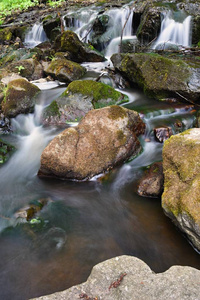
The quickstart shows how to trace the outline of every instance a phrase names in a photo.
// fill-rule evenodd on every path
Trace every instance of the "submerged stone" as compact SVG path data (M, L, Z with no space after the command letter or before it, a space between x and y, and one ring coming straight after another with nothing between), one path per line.
M170 217L173 221L187 236L195 247L200 251L200 176L200 129L194 128L173 136L164 143L163 154L164 185L164 192L162 196L162 206L166 215Z
M42 153L40 170L39 171L38 176L56 177L64 179L75 179L82 180L87 179L106 171L130 159L139 154L141 147L139 140L137 138L138 135L144 133L145 125L137 112L123 108L119 106L110 106L105 108L93 110L87 113L77 127L72 127L65 130L52 140Z

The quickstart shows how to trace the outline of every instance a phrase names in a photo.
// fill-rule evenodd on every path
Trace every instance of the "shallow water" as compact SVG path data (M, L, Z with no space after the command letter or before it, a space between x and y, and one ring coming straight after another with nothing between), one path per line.
M13 121L15 132L10 138L18 146L18 150L0 170L0 186L1 190L0 213L0 254L1 258L0 269L0 281L1 299L25 299L62 290L86 280L93 266L97 263L114 256L124 254L133 255L142 259L156 272L163 272L174 264L187 265L200 268L199 255L165 215L161 208L160 199L147 198L138 196L136 192L138 179L142 176L145 166L161 159L162 144L155 142L153 131L154 125L172 124L174 119L187 120L185 123L188 127L195 119L190 110L186 111L183 107L172 107L166 104L155 101L150 101L140 92L136 90L125 90L131 101L124 106L128 108L138 110L147 125L146 134L140 139L144 150L136 159L112 171L105 180L96 179L88 182L73 182L48 179L39 179L36 174L39 167L40 155L45 146L61 129L55 128L45 128L39 124L40 108L39 104L34 115L19 116ZM15 216L16 211L31 203L36 202L43 198L48 199L48 203L38 214L37 223L24 223ZM43 92L38 102L45 105L62 92L64 87ZM150 142L143 141L146 137L150 138Z

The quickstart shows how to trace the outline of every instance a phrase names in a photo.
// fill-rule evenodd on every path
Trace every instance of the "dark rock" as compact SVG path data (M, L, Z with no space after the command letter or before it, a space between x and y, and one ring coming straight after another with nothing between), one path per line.
M56 28L60 28L61 24L60 18L50 18L46 20L43 23L43 27L45 32L47 36L50 40L54 40L52 38L52 31Z
M15 147L7 143L0 139L0 164L2 164L6 162L10 157L13 152L14 152L15 148ZM5 123L7 122L5 118L4 119L4 120L0 118L0 132L2 133L1 129L4 128L4 129L3 133L5 133L5 128L8 124Z
M198 101L200 97L200 65L197 60L193 64L189 61L185 61L178 59L172 59L153 53L138 53L136 54L115 54L111 57L114 67L124 75L131 83L136 85L143 89L143 90L149 97L156 98L159 100L176 101L186 102L194 101Z
M105 108L89 111L81 121L77 127L72 127L65 130L51 141L49 145L44 150L41 157L41 164L38 176L55 177L66 179L75 179L80 180L87 179L110 169L139 154L141 150L141 146L137 136L145 131L145 125L140 118L137 112L123 108L119 106L110 106Z
M172 132L172 128L167 126L162 126L164 127L160 127L154 128L154 134L156 141L161 142L159 143L163 143L166 140L173 134Z
M137 191L140 196L152 197L156 197L156 198L161 196L163 190L164 178L163 173L162 162L157 162L153 164L152 164L149 169L145 172L145 174L141 180L140 180Z
M54 48L56 52L67 52L71 60L79 63L84 62L101 62L105 60L104 56L88 45L81 42L78 37L74 32L68 30L63 33L55 39Z
M6 90L4 99L2 103L2 110L5 116L11 117L15 117L17 115L21 113L25 113L32 112L34 108L35 102L35 97L38 93L40 91L39 88L25 80L26 79L17 79L8 83L7 89Z

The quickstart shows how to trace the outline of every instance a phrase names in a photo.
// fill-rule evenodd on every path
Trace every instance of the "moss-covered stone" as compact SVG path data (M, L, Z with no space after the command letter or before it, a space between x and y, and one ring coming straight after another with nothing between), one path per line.
M54 44L54 48L56 52L67 52L69 57L71 60L79 63L82 62L89 62L87 61L94 62L100 62L105 60L104 56L100 53L94 49L91 49L90 45L85 44L79 40L78 36L73 32L69 30L68 30L63 33L57 37Z
M12 39L13 35L12 30L9 28L3 28L5 29L0 29L0 40L1 44L3 42L8 42Z
M175 100L184 101L184 97L194 101L199 100L200 94L200 85L197 80L200 76L198 70L200 66L197 61L193 64L192 62L188 62L178 59L169 58L153 53L139 53L137 54L114 54L111 59L116 69L120 71L129 81L143 89L143 90L149 97L156 98L159 100Z
M128 97L117 91L111 87L103 83L94 81L92 80L85 80L83 81L74 81L71 83L63 94L63 96L67 96L70 94L80 94L84 96L88 96L92 98L92 101L94 108L98 108L110 105L123 103L128 101Z
M51 63L46 66L44 70L47 76L48 75L49 75L58 80L64 82L69 83L74 80L80 79L85 73L86 71L86 69L77 63L73 62L62 57L57 57L52 60Z
M25 113L32 112L34 108L35 102L35 98L39 91L40 91L39 88L24 79L17 79L8 83L8 85L5 91L5 95L4 99L2 103L2 110L5 116L11 117L15 117L17 115L21 113Z
M184 231L195 246L200 250L200 174L200 129L190 129L180 134L173 136L164 143L163 154L164 184L164 192L162 196L162 206L166 214Z

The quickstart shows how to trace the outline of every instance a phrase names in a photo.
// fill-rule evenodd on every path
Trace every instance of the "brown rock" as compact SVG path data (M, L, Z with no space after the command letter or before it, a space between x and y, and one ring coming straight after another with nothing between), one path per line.
M163 189L164 178L163 173L162 162L157 162L153 164L152 164L149 169L145 172L145 174L141 180L140 181L137 191L140 196L153 197L160 197L162 193Z
M159 143L163 143L166 140L173 134L172 132L172 128L167 126L162 126L164 127L160 127L154 128L154 134L156 141L161 142Z
M123 108L119 106L111 106L104 108L90 111L82 120L77 127L67 129L53 139L43 152L41 158L41 166L38 174L41 176L45 176L58 177L66 179L76 179L80 180L87 179L108 170L121 163L137 155L141 151L141 146L137 136L144 132L145 125L140 118L137 112Z

